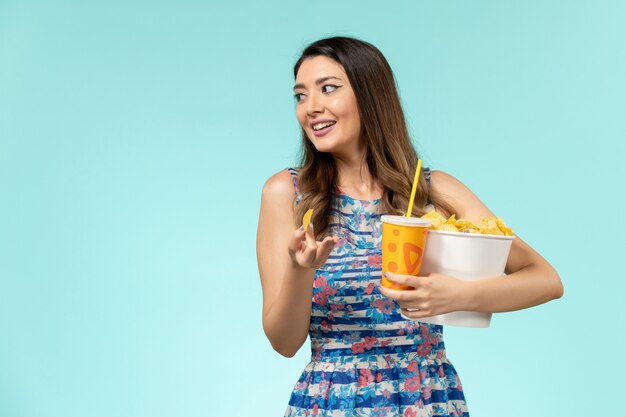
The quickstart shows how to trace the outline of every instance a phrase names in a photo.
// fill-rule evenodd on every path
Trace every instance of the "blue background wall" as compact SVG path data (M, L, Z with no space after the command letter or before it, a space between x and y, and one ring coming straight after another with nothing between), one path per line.
M261 294L254 249L261 187L270 174L295 163L299 137L292 96L292 65L306 43L334 34L358 36L379 46L394 68L411 130L427 166L448 171L462 180L558 269L566 288L563 299L530 310L496 315L489 330L446 328L448 355L460 373L473 416L582 416L619 414L625 368L623 243L626 68L626 7L621 1L392 1L291 2L18 1L0 0L0 417L165 416L280 416L308 356L308 345L290 360L273 352L261 328Z

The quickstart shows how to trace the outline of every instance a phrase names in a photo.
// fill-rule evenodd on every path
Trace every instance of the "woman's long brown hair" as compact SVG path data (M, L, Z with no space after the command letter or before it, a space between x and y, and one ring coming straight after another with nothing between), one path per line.
M294 67L294 79L304 60L317 56L328 57L343 66L356 97L361 123L361 133L366 149L365 158L369 171L382 190L380 212L388 214L404 214L407 209L418 157L410 139L391 68L381 52L369 43L349 37L333 37L315 42L306 48ZM336 192L337 169L333 156L329 153L320 152L315 148L302 128L302 141L303 145L299 175L299 187L303 197L296 209L297 227L307 209L314 208L313 221L316 236L321 238L328 233L332 200ZM424 207L428 199L441 211L447 214L454 214L454 209L431 188L429 197L425 176L420 174L420 183L416 194L413 215L420 216L424 214Z

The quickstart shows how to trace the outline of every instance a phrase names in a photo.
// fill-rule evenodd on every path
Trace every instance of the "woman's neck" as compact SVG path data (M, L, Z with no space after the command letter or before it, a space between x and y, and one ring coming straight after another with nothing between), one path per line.
M368 166L365 160L365 154L351 158L335 158L338 175L337 184L345 193L356 199L378 199L381 195L381 188L371 174Z

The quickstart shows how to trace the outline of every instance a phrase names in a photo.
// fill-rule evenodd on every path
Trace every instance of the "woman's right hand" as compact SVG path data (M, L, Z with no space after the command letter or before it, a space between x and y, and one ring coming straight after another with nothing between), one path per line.
M288 246L289 253L294 267L316 269L323 266L333 248L338 241L338 237L328 236L321 241L316 241L311 223L307 232L301 227L294 232Z

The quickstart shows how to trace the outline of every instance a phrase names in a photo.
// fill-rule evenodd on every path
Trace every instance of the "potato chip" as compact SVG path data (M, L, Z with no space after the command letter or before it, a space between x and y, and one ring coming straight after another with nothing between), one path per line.
M448 224L455 225L457 220L455 214L452 214L446 221L445 223Z
M494 217L488 217L483 219L482 219L478 226L480 227L480 233L484 234L503 235L504 233L500 229L497 224Z
M309 209L304 215L303 217L302 224L305 231L308 231L309 225L310 225L312 216L314 211L313 209Z
M450 231L457 232L459 231L457 227L453 224L443 223L445 224L443 224L436 228L436 230L446 231Z
M433 210L420 217L422 218L430 221L433 227L438 227L444 223L446 222L446 220L442 215L437 212Z
M507 227L504 221L500 218L496 218L496 220L495 220L498 227L503 233L504 235L508 236L512 236L513 234L513 232L511 228Z
M468 220L464 219L458 219L455 224L455 225L459 230L460 232L471 233L480 233L480 227L472 222Z

